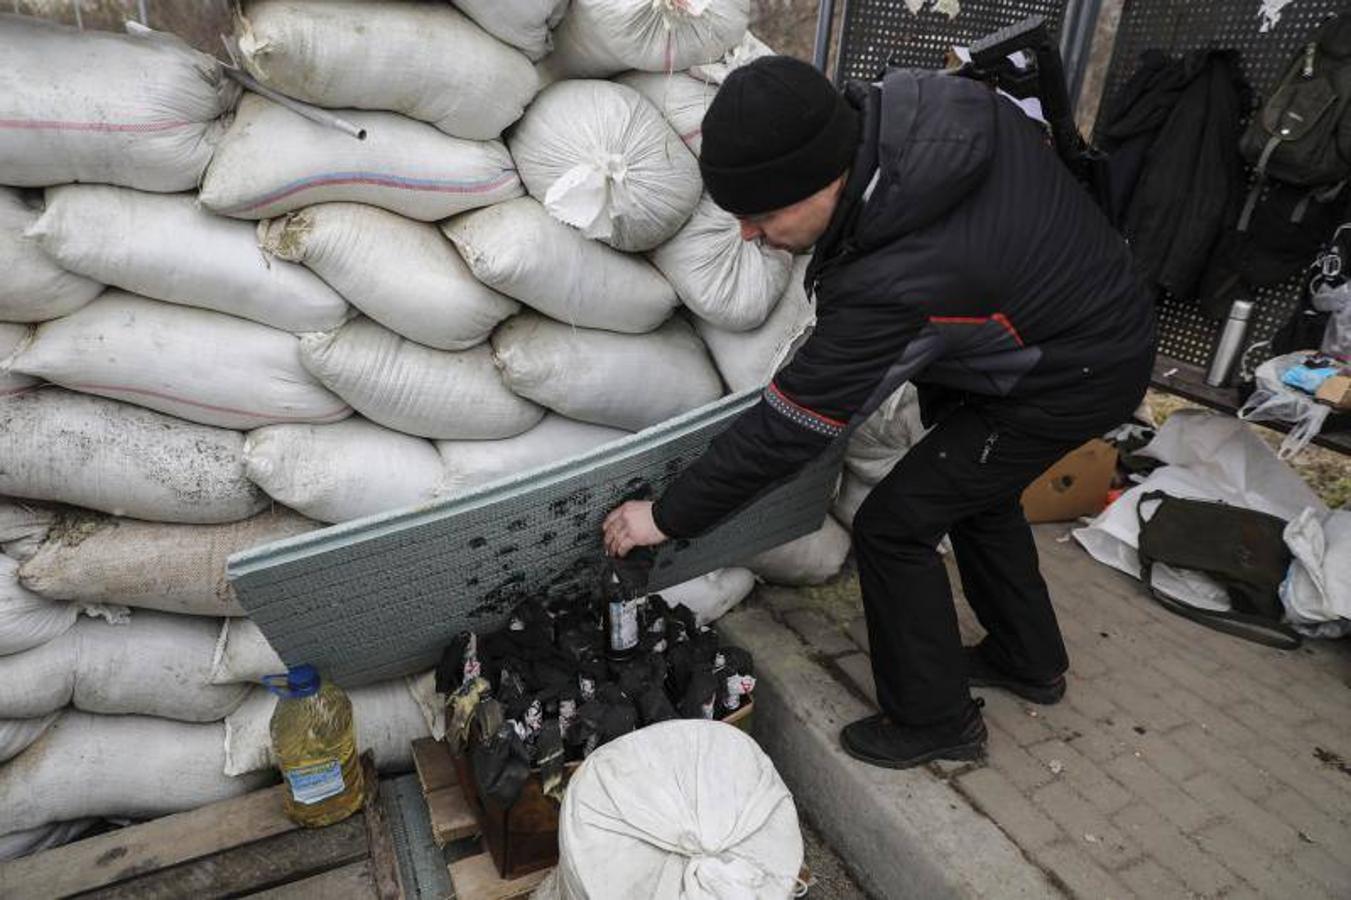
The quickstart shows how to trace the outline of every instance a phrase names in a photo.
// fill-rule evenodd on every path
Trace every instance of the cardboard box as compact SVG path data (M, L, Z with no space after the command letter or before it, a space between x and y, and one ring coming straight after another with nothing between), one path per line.
M1115 472L1118 456L1113 446L1099 439L1095 439L1070 452L1025 489L1021 500L1028 522L1035 523L1074 521L1083 516L1095 516L1104 509Z
M1351 375L1337 375L1325 380L1316 393L1316 399L1340 410L1351 410Z

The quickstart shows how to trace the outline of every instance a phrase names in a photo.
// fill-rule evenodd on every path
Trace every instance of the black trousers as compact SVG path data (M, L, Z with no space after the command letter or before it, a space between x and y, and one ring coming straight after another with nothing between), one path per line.
M918 725L937 723L962 713L970 699L956 613L946 568L937 547L945 533L950 536L965 595L987 633L990 660L1009 672L1031 680L1049 680L1065 671L1069 662L1039 563L1033 536L1019 503L1022 490L1068 451L1128 419L1144 388L1138 390L1114 394L1113 408L1055 421L1055 427L1031 427L1023 411L1008 401L956 404L948 409L933 428L874 489L857 513L853 531L879 705L896 722Z

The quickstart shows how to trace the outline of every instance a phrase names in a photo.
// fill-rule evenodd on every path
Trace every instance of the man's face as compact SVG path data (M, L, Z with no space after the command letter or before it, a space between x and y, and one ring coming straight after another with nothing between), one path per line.
M801 201L775 211L738 217L742 239L746 241L762 240L771 247L800 254L811 249L824 233L834 213L845 177L841 176L821 190Z

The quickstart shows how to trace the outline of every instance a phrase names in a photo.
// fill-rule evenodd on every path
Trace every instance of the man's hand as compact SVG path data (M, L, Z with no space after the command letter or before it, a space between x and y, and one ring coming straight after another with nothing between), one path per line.
M628 501L610 512L603 523L603 535L605 551L609 556L624 557L635 547L652 546L664 542L668 537L656 526L652 511L653 503L649 501Z

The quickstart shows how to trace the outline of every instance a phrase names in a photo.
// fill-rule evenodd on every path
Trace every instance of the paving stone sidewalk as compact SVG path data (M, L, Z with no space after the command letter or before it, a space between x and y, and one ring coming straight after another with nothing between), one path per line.
M1270 649L1209 630L1160 609L1136 580L1094 562L1058 525L1037 527L1037 544L1072 660L1067 698L1055 707L1035 707L999 691L981 689L990 736L988 759L980 764L930 766L931 775L946 781L996 824L1053 882L1079 897L1351 897L1351 640L1309 642L1298 652ZM874 692L855 580L820 589L761 589L757 600L807 643L831 674L871 700ZM982 633L964 602L958 602L964 637L973 643Z

